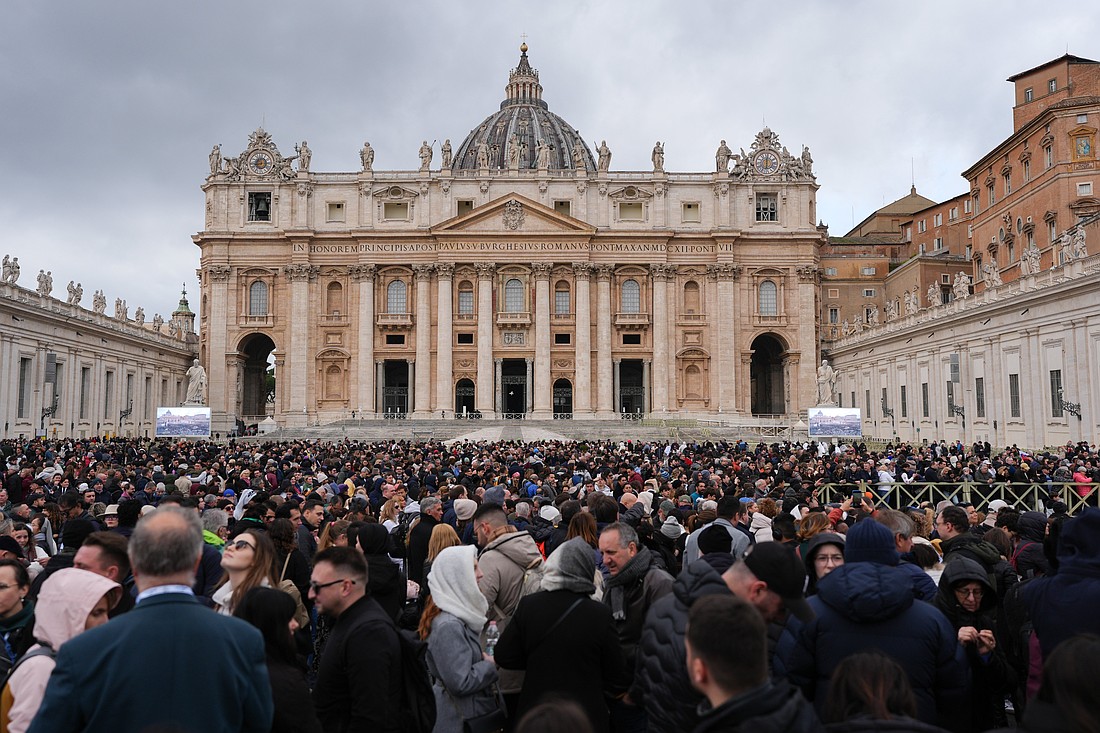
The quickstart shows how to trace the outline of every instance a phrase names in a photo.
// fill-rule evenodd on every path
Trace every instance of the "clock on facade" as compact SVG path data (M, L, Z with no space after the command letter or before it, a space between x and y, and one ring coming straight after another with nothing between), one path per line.
M776 173L779 167L779 160L776 154L771 151L762 151L757 154L754 159L754 167L758 174L765 175L772 175Z
M264 151L260 151L253 154L249 159L249 167L252 172L258 175L265 175L271 171L272 167L272 156Z

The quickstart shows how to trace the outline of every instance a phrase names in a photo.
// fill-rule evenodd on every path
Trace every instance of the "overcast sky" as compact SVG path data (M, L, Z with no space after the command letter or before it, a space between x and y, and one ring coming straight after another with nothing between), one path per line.
M354 171L364 139L377 149L376 169L414 169L421 139L459 141L498 107L524 32L550 108L578 129L593 149L604 138L614 153L613 170L646 170L654 140L663 140L669 171L710 171L719 139L746 149L765 122L793 152L808 144L815 160L820 216L837 236L875 209L908 193L912 175L921 194L938 201L966 190L959 173L1011 133L1012 88L1006 77L1065 54L1100 59L1100 3L1026 3L1009 1L835 2L610 2L498 2L446 0L387 4L354 0L281 1L7 0L0 32L0 128L7 152L0 157L0 251L20 257L22 286L33 288L38 269L52 269L57 297L71 278L83 282L86 308L96 287L147 312L171 313L184 282L196 310L198 249L190 238L203 227L203 184L211 146L219 142L227 156L243 151L249 133L263 123L285 155L292 155L295 141L309 140L313 171Z

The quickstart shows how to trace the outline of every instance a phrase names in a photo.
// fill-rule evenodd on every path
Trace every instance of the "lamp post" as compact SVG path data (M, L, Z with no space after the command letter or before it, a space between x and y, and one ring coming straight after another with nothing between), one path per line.
M884 417L889 417L891 420L893 436L896 440L897 435L895 417L894 411L888 406L886 397L884 395L881 400L881 410Z
M134 399L130 398L127 405L126 409L120 411L120 415L118 427L120 432L122 431L123 422L125 418L129 417L132 413L133 409L133 400Z
M44 438L46 434L45 429L45 421L47 417L52 417L56 412L59 401L60 395L54 395L51 405L42 409L41 413L40 428Z
M1064 399L1063 392L1060 388L1058 392L1059 401L1061 404L1062 410L1077 417L1080 421L1082 418L1081 407L1081 403L1070 402Z

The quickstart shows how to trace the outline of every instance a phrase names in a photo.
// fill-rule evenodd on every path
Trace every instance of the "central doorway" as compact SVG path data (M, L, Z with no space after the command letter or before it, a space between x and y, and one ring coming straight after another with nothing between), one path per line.
M456 382L455 391L455 405L454 409L456 418L473 418L475 411L475 386L473 381L464 377Z
M527 411L527 363L525 359L503 359L501 365L501 395L502 417L506 419L523 419Z
M764 334L755 338L751 345L753 351L750 366L751 394L751 411L753 415L781 415L786 414L783 359L784 347L774 336Z
M573 405L572 386L569 380L563 378L555 381L553 387L553 419L572 419Z
M625 359L620 362L619 369L619 413L625 419L640 419L645 411L644 367L642 360Z
M385 360L383 370L383 390L382 411L385 417L393 419L404 419L408 411L409 381L409 366L406 360Z

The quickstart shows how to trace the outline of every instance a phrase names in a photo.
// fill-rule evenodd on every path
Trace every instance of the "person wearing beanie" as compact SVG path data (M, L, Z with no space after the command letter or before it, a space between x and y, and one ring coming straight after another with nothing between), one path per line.
M477 503L470 499L461 498L453 500L453 508L457 521L462 522L470 520L477 508Z
M817 585L817 594L808 599L816 617L791 631L795 643L783 646L783 669L822 714L833 672L843 659L857 652L878 650L894 659L905 670L917 701L917 718L925 723L956 729L951 717L967 706L967 665L955 631L940 611L914 598L911 576L898 566L899 558L892 531L872 518L856 522L847 533L844 550L844 564L822 577Z

